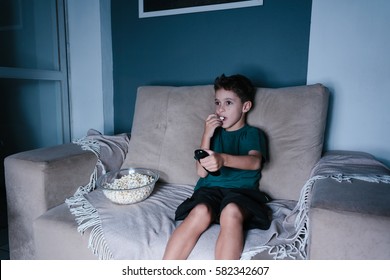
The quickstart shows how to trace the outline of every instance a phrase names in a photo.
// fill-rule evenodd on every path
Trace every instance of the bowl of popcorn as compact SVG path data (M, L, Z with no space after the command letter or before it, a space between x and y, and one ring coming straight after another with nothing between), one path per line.
M141 168L129 168L108 172L100 177L97 182L97 187L102 189L103 193L108 199L117 204L133 204L145 200L152 192L156 183L159 178L159 174L152 170Z

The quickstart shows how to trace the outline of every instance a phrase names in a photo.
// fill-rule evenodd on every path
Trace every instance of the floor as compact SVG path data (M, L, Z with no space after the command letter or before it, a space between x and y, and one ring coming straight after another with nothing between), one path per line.
M8 260L10 259L9 255L8 236L8 232L7 228L3 228L1 229L0 230L0 260Z

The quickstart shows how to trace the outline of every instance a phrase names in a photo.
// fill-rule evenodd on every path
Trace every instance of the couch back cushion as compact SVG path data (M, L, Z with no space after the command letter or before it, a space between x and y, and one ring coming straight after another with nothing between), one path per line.
M213 88L210 86L176 87L145 86L138 89L134 116L128 152L123 167L144 167L158 170L160 174L160 180L167 183L188 184L195 185L198 178L195 169L194 150L199 147L204 126L204 120L214 109L214 101Z
M193 153L199 146L204 127L204 121L207 116L214 112L214 91L211 85L204 86L180 87L156 86L145 86L138 89L135 111L128 152L122 167L142 167L151 168L159 171L162 181L168 183L196 185L197 177ZM299 196L300 190L309 176L311 169L321 156L323 143L328 101L328 91L323 85L317 85L290 87L274 89L258 88L253 109L249 112L248 119L249 124L263 129L268 139L269 160L265 163L260 184L260 189L270 194L273 198L297 200Z

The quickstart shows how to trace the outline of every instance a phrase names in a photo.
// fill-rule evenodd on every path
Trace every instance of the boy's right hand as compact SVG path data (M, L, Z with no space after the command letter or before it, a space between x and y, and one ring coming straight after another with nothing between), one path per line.
M212 137L214 133L216 128L222 126L222 122L219 117L215 114L210 114L206 119L205 123L205 127L204 136L206 136L210 138Z

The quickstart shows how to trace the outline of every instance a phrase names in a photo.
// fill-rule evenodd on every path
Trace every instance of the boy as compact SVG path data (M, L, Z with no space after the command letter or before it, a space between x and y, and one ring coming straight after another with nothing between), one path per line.
M177 209L175 220L184 220L176 229L168 242L163 259L186 259L190 254L201 234L213 223L220 223L220 231L215 248L215 259L240 259L244 244L244 229L256 228L268 229L270 225L269 210L264 204L270 200L267 195L259 191L258 185L261 175L262 161L266 158L265 137L260 129L249 126L246 122L246 115L252 107L256 90L249 79L241 75L226 76L222 75L216 79L214 84L215 94L215 113L208 116L205 122L205 127L200 147L210 155L196 162L197 173L200 177L195 188L193 195L182 203ZM220 171L220 175L214 176L208 172Z

